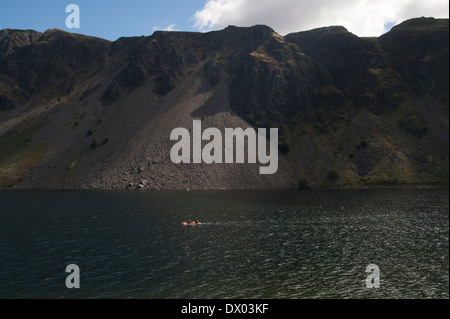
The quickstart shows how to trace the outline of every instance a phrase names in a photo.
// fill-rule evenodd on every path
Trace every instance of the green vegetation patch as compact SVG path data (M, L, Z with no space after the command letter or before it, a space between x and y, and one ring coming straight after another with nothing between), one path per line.
M44 160L49 147L49 146L46 142L23 153L22 154L15 163L8 165L0 165L0 188L9 188L13 187L24 180L24 179L28 174L31 171L40 163Z
M13 187L24 180L28 173L44 160L49 147L46 143L41 144L32 148L28 148L28 144L41 128L48 122L48 118L41 118L37 120L34 118L29 118L22 122L15 128L6 133L0 137L0 188L8 188Z
M333 168L331 168L327 170L326 175L327 179L330 181L336 182L337 181L340 179L340 172Z
M304 175L303 173L299 173L297 177L298 189L301 190L305 190L310 189L310 185L308 180L307 179Z
M428 127L428 122L424 119L422 115L418 113L409 112L409 113L405 115L405 117L399 120L399 123L400 127L404 129L412 135L417 138L421 138L427 133Z

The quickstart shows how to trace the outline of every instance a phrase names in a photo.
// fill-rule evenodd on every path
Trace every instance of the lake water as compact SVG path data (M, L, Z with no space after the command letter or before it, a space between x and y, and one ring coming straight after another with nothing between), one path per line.
M251 298L299 299L304 298L449 298L449 203L448 190L380 189L376 190L246 191L163 191L159 192L81 191L0 191L0 298ZM68 289L64 283L68 274L65 270L70 263L80 267L80 289ZM376 264L380 270L380 289L366 289L366 266ZM201 220L204 225L182 226L181 222L188 218Z

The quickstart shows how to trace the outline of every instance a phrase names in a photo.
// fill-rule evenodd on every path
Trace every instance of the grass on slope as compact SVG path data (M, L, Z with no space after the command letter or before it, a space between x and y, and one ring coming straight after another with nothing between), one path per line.
M24 121L15 128L0 137L0 188L9 188L13 187L25 179L28 173L44 160L47 152L49 148L48 144L44 143L28 149L28 144L37 133L48 121L45 117L37 120L34 118L29 118Z

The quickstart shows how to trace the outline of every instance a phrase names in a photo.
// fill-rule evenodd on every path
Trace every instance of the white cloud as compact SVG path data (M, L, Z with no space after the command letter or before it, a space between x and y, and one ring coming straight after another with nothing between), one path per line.
M203 9L196 12L193 18L195 28L200 31L205 31L221 29L228 25L247 26L258 24L266 24L282 35L289 33L307 30L319 27L334 25L342 25L352 32L360 36L378 36L387 31L384 26L401 22L408 19L423 16L441 18L448 18L449 6L448 0L351 0L344 1L338 0L217 0L208 0Z
M165 27L155 26L151 29L154 31L160 30L161 31L180 31L174 27L176 27L176 24L169 24L169 25Z

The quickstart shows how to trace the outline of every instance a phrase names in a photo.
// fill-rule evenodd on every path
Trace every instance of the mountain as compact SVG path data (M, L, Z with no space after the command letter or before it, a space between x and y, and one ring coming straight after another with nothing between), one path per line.
M222 30L205 33L183 32L156 32L151 36L121 38L114 42L55 29L42 33L29 30L0 30L0 187L51 189L226 189L350 187L424 185L448 185L449 150L448 49L448 19L417 18L403 22L379 38L360 38L340 26L323 28L281 36L266 26L240 27L230 26ZM202 128L215 127L220 129L242 127L279 128L279 168L275 175L259 175L259 164L173 164L170 159L170 150L175 142L169 139L173 128L182 127L192 130L194 119L202 120Z

